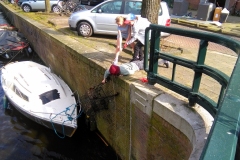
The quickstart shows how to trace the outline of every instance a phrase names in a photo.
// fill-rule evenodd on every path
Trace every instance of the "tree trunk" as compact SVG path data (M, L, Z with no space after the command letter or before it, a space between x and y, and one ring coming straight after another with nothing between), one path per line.
M51 9L50 4L50 0L45 0L45 11L46 13L50 13Z
M159 13L160 5L161 0L142 0L142 9L141 16L148 19L151 23L156 24L158 24L158 17Z

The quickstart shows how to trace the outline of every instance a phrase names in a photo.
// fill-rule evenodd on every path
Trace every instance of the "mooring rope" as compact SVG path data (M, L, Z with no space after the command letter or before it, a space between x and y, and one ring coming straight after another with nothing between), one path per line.
M82 112L79 113L76 117L72 117L72 116L74 112L77 107L77 104L74 105L73 103L72 105L68 107L64 110L61 112L57 114L52 118L50 117L53 129L55 133L58 137L63 139L64 137L65 139L65 136L64 123L68 121L72 121L75 120L80 117ZM61 125L62 125L62 132L63 136L61 136L58 134L54 125L53 119L57 117L59 115L63 113L65 113L66 117L67 115L67 120L63 121ZM67 111L69 111L71 106L74 106L74 109L73 109L71 114L68 114Z
M15 57L19 55L19 53L20 53L26 48L24 48L20 50L6 63L2 68L1 66L0 70L5 66L10 63L11 63L11 62ZM11 49L7 50L3 50L5 51L0 55L7 53L6 52L10 50ZM29 42L25 44L27 45L25 46L29 46Z
M82 112L82 108L80 102L79 95L77 91L76 90L73 94L74 96L75 92L77 92L78 100L77 104L73 104L61 112L57 114L56 114L52 119L50 114L50 117L51 121L53 128L53 129L55 133L58 137L63 139L64 137L65 139L65 135L64 124L65 122L70 121L76 120L81 116ZM52 120L62 113L65 113L66 117L67 115L67 120L63 121L62 126L62 132L63 136L60 136L57 132L55 128L54 124ZM80 109L79 107L79 113L76 117L72 117L73 114L78 105L79 105ZM73 109L71 114L68 114L67 111L69 111L71 106L74 106L74 109Z

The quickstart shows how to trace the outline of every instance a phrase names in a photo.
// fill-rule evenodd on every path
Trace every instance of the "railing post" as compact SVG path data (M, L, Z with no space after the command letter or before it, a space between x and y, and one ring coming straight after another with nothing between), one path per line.
M199 52L198 50L197 64L196 68L193 70L195 71L192 87L192 92L193 92L197 93L199 90L200 85L202 76L202 72L203 72L201 67L198 67L198 65L204 65L205 60L206 56L207 49L208 43L208 41L202 40L200 42ZM196 105L196 97L192 95L190 95L188 99L189 99L189 106L193 107L194 106Z
M148 83L152 85L156 84L155 83L154 79L154 74L157 74L158 68L158 55L159 51L160 35L160 31L153 30L152 32L150 29L150 31L146 30L145 41L145 48L144 52L145 56L145 61L147 60L148 62L148 56L149 58L148 78ZM149 42L149 32L151 31L151 36L150 45ZM149 44L150 46L150 52L148 52L149 48ZM146 57L147 55L147 59Z

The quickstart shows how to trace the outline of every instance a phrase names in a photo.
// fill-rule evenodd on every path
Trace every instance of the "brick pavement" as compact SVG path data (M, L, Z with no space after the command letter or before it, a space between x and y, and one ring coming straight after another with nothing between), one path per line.
M208 49L205 64L206 64L221 71L229 76L231 75L232 71L237 59L236 53L229 49L223 46L214 43L210 43ZM176 35L172 35L166 38L165 38L163 43L167 46L171 46L171 48L166 47L164 50L167 53L172 54L176 56L190 60L196 61L198 54L199 40L191 38ZM219 83L210 77L206 75L204 75L201 82L200 88L200 92L209 97L216 102L217 102L221 87ZM177 82L186 86L191 87L192 85L194 75L193 71L187 68L181 66L177 66L175 78ZM167 78L171 78L171 74L172 68L172 63L169 69L159 68L159 72Z
M209 42L207 54L205 64L206 64L217 69L230 76L232 72L234 66L236 62L237 57L236 53L228 48L218 44ZM164 46L171 46L164 48L165 52L190 60L197 60L197 54L199 45L199 40L191 38L176 35L172 35L164 39L163 42ZM219 83L210 77L204 75L201 82L200 88L200 92L217 102L219 94L221 87ZM183 17L178 17L179 19L183 19L185 23L173 23L177 21L174 21L173 19L176 19L176 16L172 16L172 20L173 20L171 26L188 30L198 30L204 32L217 32L211 26L206 28L201 28L197 25L193 25L193 23L208 23L211 21L203 21L194 19L195 18L187 19ZM230 36L236 40L240 41L240 18L235 16L228 16L226 23L222 23L223 28L225 27L229 32L225 32L223 36ZM190 87L192 84L193 76L193 71L184 67L177 66L176 73L176 77L175 79L177 82ZM159 72L166 77L170 78L171 74L164 68L160 68ZM192 12L193 17L197 15L197 11L192 10L187 13ZM169 70L172 70L172 66L171 64ZM170 14L172 11L170 8ZM193 19L196 21L191 20Z

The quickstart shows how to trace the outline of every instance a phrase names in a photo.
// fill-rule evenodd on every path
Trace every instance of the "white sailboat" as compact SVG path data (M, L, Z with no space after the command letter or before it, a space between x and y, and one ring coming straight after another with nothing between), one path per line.
M61 138L66 136L71 137L77 129L77 104L73 93L66 83L59 77L50 71L47 67L31 61L25 61L21 62L16 62L5 65L2 69L1 81L3 89L7 98L16 109L28 118L44 126L54 130L58 136L62 137Z

